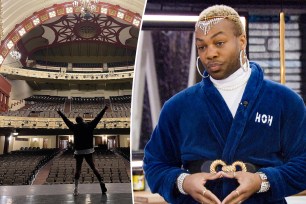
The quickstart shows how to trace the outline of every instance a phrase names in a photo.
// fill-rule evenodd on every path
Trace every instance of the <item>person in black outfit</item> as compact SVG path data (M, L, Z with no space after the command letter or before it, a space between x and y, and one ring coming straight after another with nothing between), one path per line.
M82 164L84 158L90 167L93 171L100 183L101 190L103 194L106 193L107 190L101 176L95 166L93 159L93 154L94 150L93 145L93 132L95 128L99 122L102 118L105 112L108 107L106 105L101 111L92 121L88 122L84 122L83 118L79 116L76 117L76 124L72 123L60 110L56 110L71 131L73 132L74 136L74 150L75 148L74 157L76 160L75 183L74 196L78 195L78 181L80 176Z

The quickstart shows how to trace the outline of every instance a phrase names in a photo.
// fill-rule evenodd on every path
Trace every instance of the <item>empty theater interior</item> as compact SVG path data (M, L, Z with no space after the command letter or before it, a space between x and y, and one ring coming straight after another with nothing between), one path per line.
M215 1L208 0L178 1L166 0L160 1L148 0L145 10L141 33L142 39L137 50L137 58L134 82L134 86L132 98L132 119L131 135L133 136L132 151L134 177L135 201L154 197L159 202L166 202L157 195L151 195L149 187L144 179L142 168L143 151L157 123L162 106L170 97L182 90L200 81L201 78L196 69L196 59L197 55L194 40L195 23L200 12L210 6L217 4L223 4L231 6L244 17L247 37L247 51L249 59L258 63L263 68L266 78L285 85L300 95L306 102L306 52L305 47L306 37L306 5L305 1L294 0L244 1L221 0ZM285 81L281 82L280 55L280 12L285 13L285 75ZM297 196L287 198L287 202L293 204L306 203L305 191ZM189 21L190 17L195 17L193 21ZM159 15L163 16L158 20L156 19Z
M117 0L107 1L62 1L51 0L37 1L33 0L27 1L18 0L16 1L1 1L1 16L0 29L1 33L0 60L0 169L0 203L99 203L132 203L130 165L130 119L132 86L136 49L143 10L145 2L141 0L121 1ZM83 117L85 121L91 121L105 106L109 107L95 129L93 143L95 151L93 154L94 162L108 189L107 195L102 195L98 181L94 174L85 161L83 162L79 184L79 193L78 197L73 197L75 165L73 154L74 137L56 111L60 110L74 123L77 116Z

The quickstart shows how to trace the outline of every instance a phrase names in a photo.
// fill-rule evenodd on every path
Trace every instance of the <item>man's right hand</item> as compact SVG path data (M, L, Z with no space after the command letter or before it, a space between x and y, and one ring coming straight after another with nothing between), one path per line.
M202 204L211 203L221 204L221 202L210 190L205 188L205 184L207 180L215 180L221 178L222 176L221 172L219 172L215 174L207 173L200 173L192 174L186 177L185 178L183 184L183 188L185 192L191 196L197 201Z

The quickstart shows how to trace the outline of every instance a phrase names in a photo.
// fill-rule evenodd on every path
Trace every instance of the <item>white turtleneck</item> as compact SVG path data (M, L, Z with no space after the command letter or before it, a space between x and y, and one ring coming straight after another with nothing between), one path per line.
M246 72L245 70L244 72L242 68L239 68L238 70L231 75L225 79L219 80L213 79L210 75L210 79L215 87L216 87L222 96L226 103L233 117L235 116L237 110L244 91L248 80L251 74L251 69L249 68Z

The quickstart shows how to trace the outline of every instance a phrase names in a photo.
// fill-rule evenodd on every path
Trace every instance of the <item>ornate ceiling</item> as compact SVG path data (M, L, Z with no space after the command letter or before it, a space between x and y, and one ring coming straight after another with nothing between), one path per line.
M104 63L128 61L134 61L138 36L139 28L133 26L122 20L101 14L92 15L89 19L85 19L78 14L71 14L51 19L36 27L24 36L17 44L17 48L22 54L23 58L22 62L25 66L25 59L56 62L85 63Z
M42 0L38 5L36 0L23 1L19 0L14 1L2 0L0 2L2 6L2 35L0 49L0 72L1 70L1 65L8 65L14 67L24 67L28 65L28 61L34 60L38 62L48 64L60 63L64 64L71 63L87 64L85 63L95 64L112 63L134 63L136 52L136 48L143 10L145 5L145 0L134 0L128 1L114 0L110 0L106 2L100 1L97 6L94 12L86 16L82 16L80 7L73 7L73 1L51 0ZM43 82L30 80L28 83L34 89L50 88L59 87L50 82L50 86L46 87ZM22 57L18 62L10 57L9 53L14 50L20 52ZM7 76L11 79L17 79L17 76ZM63 83L59 86L67 87ZM96 85L91 88L96 89Z
M22 54L21 62L25 67L27 59L34 59L56 62L85 63L103 63L129 61L134 60L141 18L139 14L127 10L119 6L101 2L98 3L95 11L85 16L81 16L81 7L73 7L72 2L66 2L68 3L56 4L52 6L35 12L18 24L15 27L2 41L0 49L0 64L2 64L10 51L17 50Z

